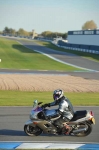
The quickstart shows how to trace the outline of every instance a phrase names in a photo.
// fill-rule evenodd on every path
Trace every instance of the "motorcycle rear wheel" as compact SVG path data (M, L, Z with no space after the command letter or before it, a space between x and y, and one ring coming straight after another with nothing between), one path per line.
M89 135L92 131L92 125L88 123L85 124L85 125L87 128L87 130L79 133L74 134L75 136L82 137ZM84 124L80 124L80 126L84 126Z
M37 136L41 134L42 132L42 130L38 127L37 126L35 127L29 125L25 125L24 128L25 133L30 136Z

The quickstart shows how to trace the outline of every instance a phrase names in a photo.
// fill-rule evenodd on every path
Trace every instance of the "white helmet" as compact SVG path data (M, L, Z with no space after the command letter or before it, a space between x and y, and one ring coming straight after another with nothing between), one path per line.
M53 94L53 98L55 101L61 99L59 98L63 97L63 91L60 89L58 89L54 91Z

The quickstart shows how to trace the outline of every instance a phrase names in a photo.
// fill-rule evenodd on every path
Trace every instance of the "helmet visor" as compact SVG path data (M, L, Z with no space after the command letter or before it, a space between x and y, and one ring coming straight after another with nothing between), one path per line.
M58 100L59 98L59 94L54 94L53 97L54 100Z

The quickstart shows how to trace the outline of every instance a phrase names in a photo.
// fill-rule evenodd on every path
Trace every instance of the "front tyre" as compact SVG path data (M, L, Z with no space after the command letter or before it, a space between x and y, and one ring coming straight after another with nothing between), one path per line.
M87 130L79 133L73 134L79 137L83 137L89 135L92 131L92 125L88 123L84 124L83 123L79 125L78 129L84 128L88 129Z
M30 125L25 125L24 128L25 133L30 136L37 136L41 134L42 132L42 131L39 127L35 126L37 127L34 127Z

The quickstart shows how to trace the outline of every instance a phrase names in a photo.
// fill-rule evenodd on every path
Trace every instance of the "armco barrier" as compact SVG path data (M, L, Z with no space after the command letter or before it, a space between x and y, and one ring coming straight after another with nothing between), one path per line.
M68 49L79 51L87 52L90 53L99 54L99 46L89 45L83 45L79 44L81 45L77 44L67 43L60 40L59 40L57 44L62 47Z

